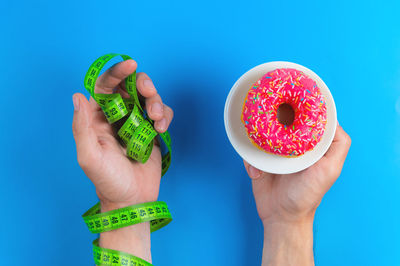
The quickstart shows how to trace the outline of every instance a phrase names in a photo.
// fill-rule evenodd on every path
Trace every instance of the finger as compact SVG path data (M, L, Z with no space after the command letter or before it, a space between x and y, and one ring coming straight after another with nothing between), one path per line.
M160 120L164 118L164 106L162 102L161 98L148 75L144 73L139 73L137 76L137 84L138 92L145 98L145 102L146 110L149 116L152 120L156 121ZM163 121L160 125L166 127L167 121Z
M246 170L250 178L254 180L259 179L262 175L262 171L252 166L244 160L243 160Z
M96 93L112 93L114 88L119 84L127 77L135 71L137 67L137 63L133 60L129 59L116 64L110 68L99 77L96 83Z
M89 103L83 94L78 93L73 95L74 110L73 125L72 124L74 138L75 138L78 161L82 168L85 170L91 161L96 160L96 156L100 154L98 145L97 141L97 137L92 127L92 112Z
M157 121L155 121L154 128L160 133L161 133L165 132L168 128L173 118L173 110L168 106L166 105L165 104L163 109L164 111L164 117Z
M145 99L145 102L146 110L150 118L155 121L161 120L164 116L164 105L162 102L160 95L156 94L153 96Z
M351 145L351 140L350 136L346 133L340 125L338 125L336 131L333 141L329 149L324 156L326 165L326 167L329 167L331 172L334 172L336 176L338 176L342 168L348 152Z
M157 93L157 91L152 81L148 76L148 75L142 72L137 74L137 82L136 80L137 88L139 93L146 98L152 97L156 95Z

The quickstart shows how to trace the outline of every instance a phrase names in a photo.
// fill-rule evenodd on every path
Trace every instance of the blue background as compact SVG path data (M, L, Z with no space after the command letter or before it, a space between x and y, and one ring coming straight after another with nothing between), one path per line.
M315 226L315 255L317 265L400 265L400 217L399 213L400 187L400 31L399 1L293 1L208 1L0 1L0 79L2 98L0 167L1 171L0 201L1 205L0 234L1 265L26 265L36 259L31 265L92 265L91 241L96 237L88 232L80 215L97 201L94 187L78 166L71 128L73 110L72 93L84 92L83 79L87 68L98 57L109 52L126 53L138 61L139 69L148 73L166 102L174 108L176 115L171 128L174 153L172 167L162 182L160 198L169 204L175 220L169 226L153 234L152 241L153 261L155 265L233 265L260 265L263 235L252 194L251 186L240 159L228 142L223 125L224 100L234 82L247 70L261 63L276 60L286 60L302 64L314 70L329 86L336 101L339 122L352 138L353 143L341 176L324 198L317 212Z

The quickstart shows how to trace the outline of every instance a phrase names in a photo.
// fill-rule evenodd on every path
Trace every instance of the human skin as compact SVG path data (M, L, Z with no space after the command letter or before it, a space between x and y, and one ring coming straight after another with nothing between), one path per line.
M351 140L342 127L338 125L333 141L329 149L323 157L315 164L307 169L297 173L285 175L272 174L260 171L244 161L245 167L251 179L253 191L259 216L262 221L264 228L264 242L262 262L262 266L275 266L282 265L289 266L293 265L300 266L305 266L314 265L313 246L313 221L316 210L325 194L339 177L346 157L351 144Z
M74 112L73 125L73 133L76 143L77 157L79 164L87 176L94 183L101 205L101 212L105 212L135 204L154 201L158 198L161 175L161 156L159 146L155 143L149 160L143 164L129 159L126 155L126 148L122 147L116 139L112 127L107 121L101 109L92 97L88 101L84 95L77 93L73 95ZM100 234L99 246L126 252L134 255L151 263L150 224L147 222L106 232ZM163 103L150 78L144 73L137 73L137 88L145 103L145 108L150 118L155 121L154 126L157 132L161 133L166 131L173 117L173 110ZM127 60L114 65L98 78L95 89L95 93L119 93L124 97L129 97L125 89L124 79L136 70L138 64L133 60Z

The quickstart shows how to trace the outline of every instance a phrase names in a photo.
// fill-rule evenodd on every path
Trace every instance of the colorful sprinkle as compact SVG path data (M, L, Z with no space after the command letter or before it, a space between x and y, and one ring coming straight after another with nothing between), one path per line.
M319 89L314 81L302 72L294 69L278 69L266 74L251 87L244 103L242 118L249 136L253 143L265 151L285 156L298 156L303 154L307 151L313 149L320 140L324 132L326 123L326 103ZM281 103L289 103L295 110L295 120L291 126L282 125L277 119L277 109Z

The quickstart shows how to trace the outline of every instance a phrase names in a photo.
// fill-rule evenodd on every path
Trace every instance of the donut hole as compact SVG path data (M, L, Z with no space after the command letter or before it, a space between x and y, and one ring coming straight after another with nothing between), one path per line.
M283 103L278 107L277 112L277 118L280 123L284 125L289 126L294 123L295 112L291 105L287 103Z

